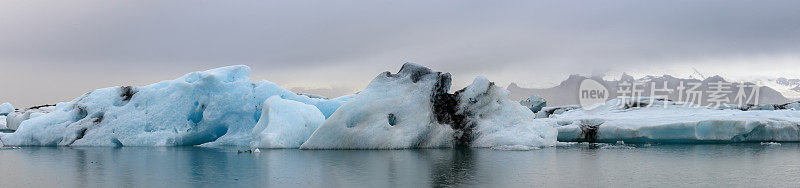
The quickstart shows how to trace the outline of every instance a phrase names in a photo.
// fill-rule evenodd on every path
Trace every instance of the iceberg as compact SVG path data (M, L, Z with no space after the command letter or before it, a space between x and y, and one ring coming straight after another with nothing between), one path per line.
M406 63L396 75L386 71L376 77L367 85L365 89L343 105L315 131L309 139L302 145L300 149L393 149L425 147L443 147L452 145L454 130L447 125L441 124L435 121L433 106L434 102L433 96L436 90L445 91L449 89L450 77L449 73L435 72L427 68L414 64Z
M557 130L552 126L536 123L534 114L531 110L508 98L508 91L497 86L484 77L478 77L465 88L450 94L451 75L407 62L396 75L386 71L379 75L360 93L331 99L307 94L295 94L268 81L250 82L250 68L246 66L232 66L191 73L174 80L169 80L145 86L121 86L97 89L68 102L35 107L11 113L7 120L16 132L0 134L0 141L9 146L207 146L248 146L255 148L348 149L386 149L452 147L457 146L499 148L534 148L556 145Z
M396 149L464 146L477 147L524 146L534 147L555 145L557 132L553 127L533 123L534 115L529 109L509 99L506 90L496 86L485 78L479 77L469 86L453 94L449 93L451 78L450 73L441 73L413 63L405 63L396 75L386 71L373 79L364 90L343 105L315 131L309 139L302 145L300 149Z
M214 146L248 146L253 138L252 131L262 114L262 106L267 98L274 96L315 106L326 118L350 97L342 97L330 100L320 99L295 94L268 81L253 82L249 81L250 67L239 65L186 74L178 79L165 81L141 87L121 86L99 89L85 94L71 101L57 104L50 113L20 121L16 132L0 135L0 139L6 146L176 146L191 145ZM15 123L24 118L13 118Z
M790 110L776 110L772 111L762 110L717 109L657 99L653 100L648 99L632 100L634 99L617 98L607 102L602 106L593 110L576 109L553 115L548 118L537 119L538 122L555 126L558 130L558 140L564 142L600 142L613 143L621 140L627 143L643 143L647 142L668 143L708 143L800 141L800 111Z
M11 104L7 102L5 103L0 104L0 116L6 116L10 113L15 111L15 109L12 104Z
M530 109L533 113L537 113L538 112L547 105L546 100L537 95L531 95L529 98L522 101L520 101L520 104Z
M314 106L295 101L283 99L277 96L272 96L264 102L263 108L258 122L252 132L254 139L251 147L260 148L299 148L311 135L319 126L325 120L325 116Z
M531 110L510 99L507 90L497 86L483 77L477 77L470 86L454 94L460 99L457 113L464 117L466 123L460 132L467 135L459 135L461 142L468 140L470 146L477 147L524 146L530 147L549 146L556 146L557 131L550 126L535 123L535 116Z

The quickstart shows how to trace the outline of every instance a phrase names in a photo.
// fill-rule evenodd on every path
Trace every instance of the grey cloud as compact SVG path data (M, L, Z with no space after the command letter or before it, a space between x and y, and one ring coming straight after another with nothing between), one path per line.
M16 81L25 80L24 84L8 84L0 94L0 99L26 105L55 102L74 97L93 88L127 84L144 84L161 79L171 79L187 72L234 64L249 64L254 70L254 77L292 85L312 83L352 87L355 92L378 73L387 70L395 71L405 61L415 62L453 73L457 84L465 85L476 75L483 75L502 83L517 82L530 83L559 80L573 73L595 74L610 70L632 71L628 67L655 69L682 66L697 59L789 55L800 56L800 14L798 1L505 1L242 1L62 1L0 1L0 56L1 74ZM46 90L53 85L65 86L54 92ZM30 93L52 93L45 96ZM723 62L703 61L709 64Z

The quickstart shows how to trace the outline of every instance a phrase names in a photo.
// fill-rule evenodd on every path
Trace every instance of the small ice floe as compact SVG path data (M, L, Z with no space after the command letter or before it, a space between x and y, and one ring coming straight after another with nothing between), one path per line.
M579 142L558 142L557 141L556 146L561 147L572 146L578 143Z
M503 145L499 146L491 147L491 149L499 150L514 151L526 151L540 149L542 148L538 147L528 146L522 145Z
M260 153L261 152L259 148L256 148L251 152L256 153Z
M628 145L626 145L624 141L617 141L616 144L612 145L610 144L606 144L600 147L600 149L634 149L635 147Z
M772 146L779 146L782 144L775 142L760 142L761 145Z

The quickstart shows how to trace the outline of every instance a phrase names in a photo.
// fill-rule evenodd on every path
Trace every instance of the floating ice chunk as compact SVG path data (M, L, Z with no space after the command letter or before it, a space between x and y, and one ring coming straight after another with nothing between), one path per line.
M221 146L229 145L240 146L248 146L252 140L252 129L259 120L263 103L268 97L275 96L316 106L324 114L332 114L347 98L330 100L310 98L296 94L267 81L253 82L249 81L250 68L246 66L230 66L204 71L190 73L174 80L169 80L141 87L124 86L98 89L66 103L60 103L52 108L53 112L26 120L32 114L21 114L22 118L9 117L10 125L18 126L16 133L0 135L0 139L7 145L18 146L173 146L188 145Z
M599 148L602 149L635 149L635 147L628 145L623 144L625 143L619 144L621 143L618 143L613 145L609 144L601 144L603 145Z
M578 144L578 142L558 142L557 141L556 146L564 147L568 146L572 146L576 144Z
M556 142L556 130L549 126L541 124L534 123L535 116L532 111L516 102L513 101L508 98L508 91L495 85L487 79L479 76L475 79L471 85L455 94L459 99L459 106L458 111L465 116L468 129L460 129L457 131L469 137L470 146L475 147L491 147L507 145L542 146L555 146Z
M365 89L339 108L332 116L325 121L301 147L301 149L392 149L426 147L438 147L451 146L453 130L447 125L440 124L435 121L432 109L433 102L432 97L436 89L448 91L450 78L449 74L443 74L415 64L406 63L396 75L385 71L372 80Z
M779 146L782 144L775 142L760 142L761 145L772 146Z
M800 112L787 110L763 111L765 110L745 111L737 109L731 109L723 110L692 106L686 106L678 103L670 102L666 105L657 105L649 107L631 107L619 99L615 99L606 103L604 107L590 111L582 109L572 110L551 118L536 120L541 123L548 123L558 128L558 141L567 141L615 142L620 140L629 143L656 142L678 142L682 143L713 142L773 141L800 141Z
M252 132L254 138L252 146L259 148L299 148L311 135L325 119L324 115L314 106L294 101L283 99L277 96L273 96L266 100L263 107L261 117Z
M556 132L553 127L533 123L534 116L532 112L518 103L508 99L507 91L496 86L483 77L477 77L470 86L452 94L448 93L451 79L449 73L436 72L416 64L406 63L396 75L386 72L378 75L362 92L346 103L328 119L322 125L300 149L396 149L403 148L448 147L459 145L475 147L488 147L521 145L531 147L555 145Z
M540 147L536 147L521 145L504 145L500 146L495 146L490 148L493 149L498 150L515 151L527 151L532 150L541 149Z
M528 108L534 113L536 113L543 109L542 108L546 107L546 100L537 95L531 95L530 97L522 101L520 101L520 104Z
M0 104L0 116L5 116L9 114L10 113L15 111L15 109L12 104L11 104L7 102L5 103Z

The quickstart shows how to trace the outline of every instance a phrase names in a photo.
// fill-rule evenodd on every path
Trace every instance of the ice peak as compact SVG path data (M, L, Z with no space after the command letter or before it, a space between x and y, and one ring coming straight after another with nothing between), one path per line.
M241 81L248 81L250 74L251 70L249 66L243 65L235 65L231 66L227 66L208 70L195 72L184 75L180 79L184 80L189 83L193 83L202 79L206 79L213 78L220 79L227 83Z

